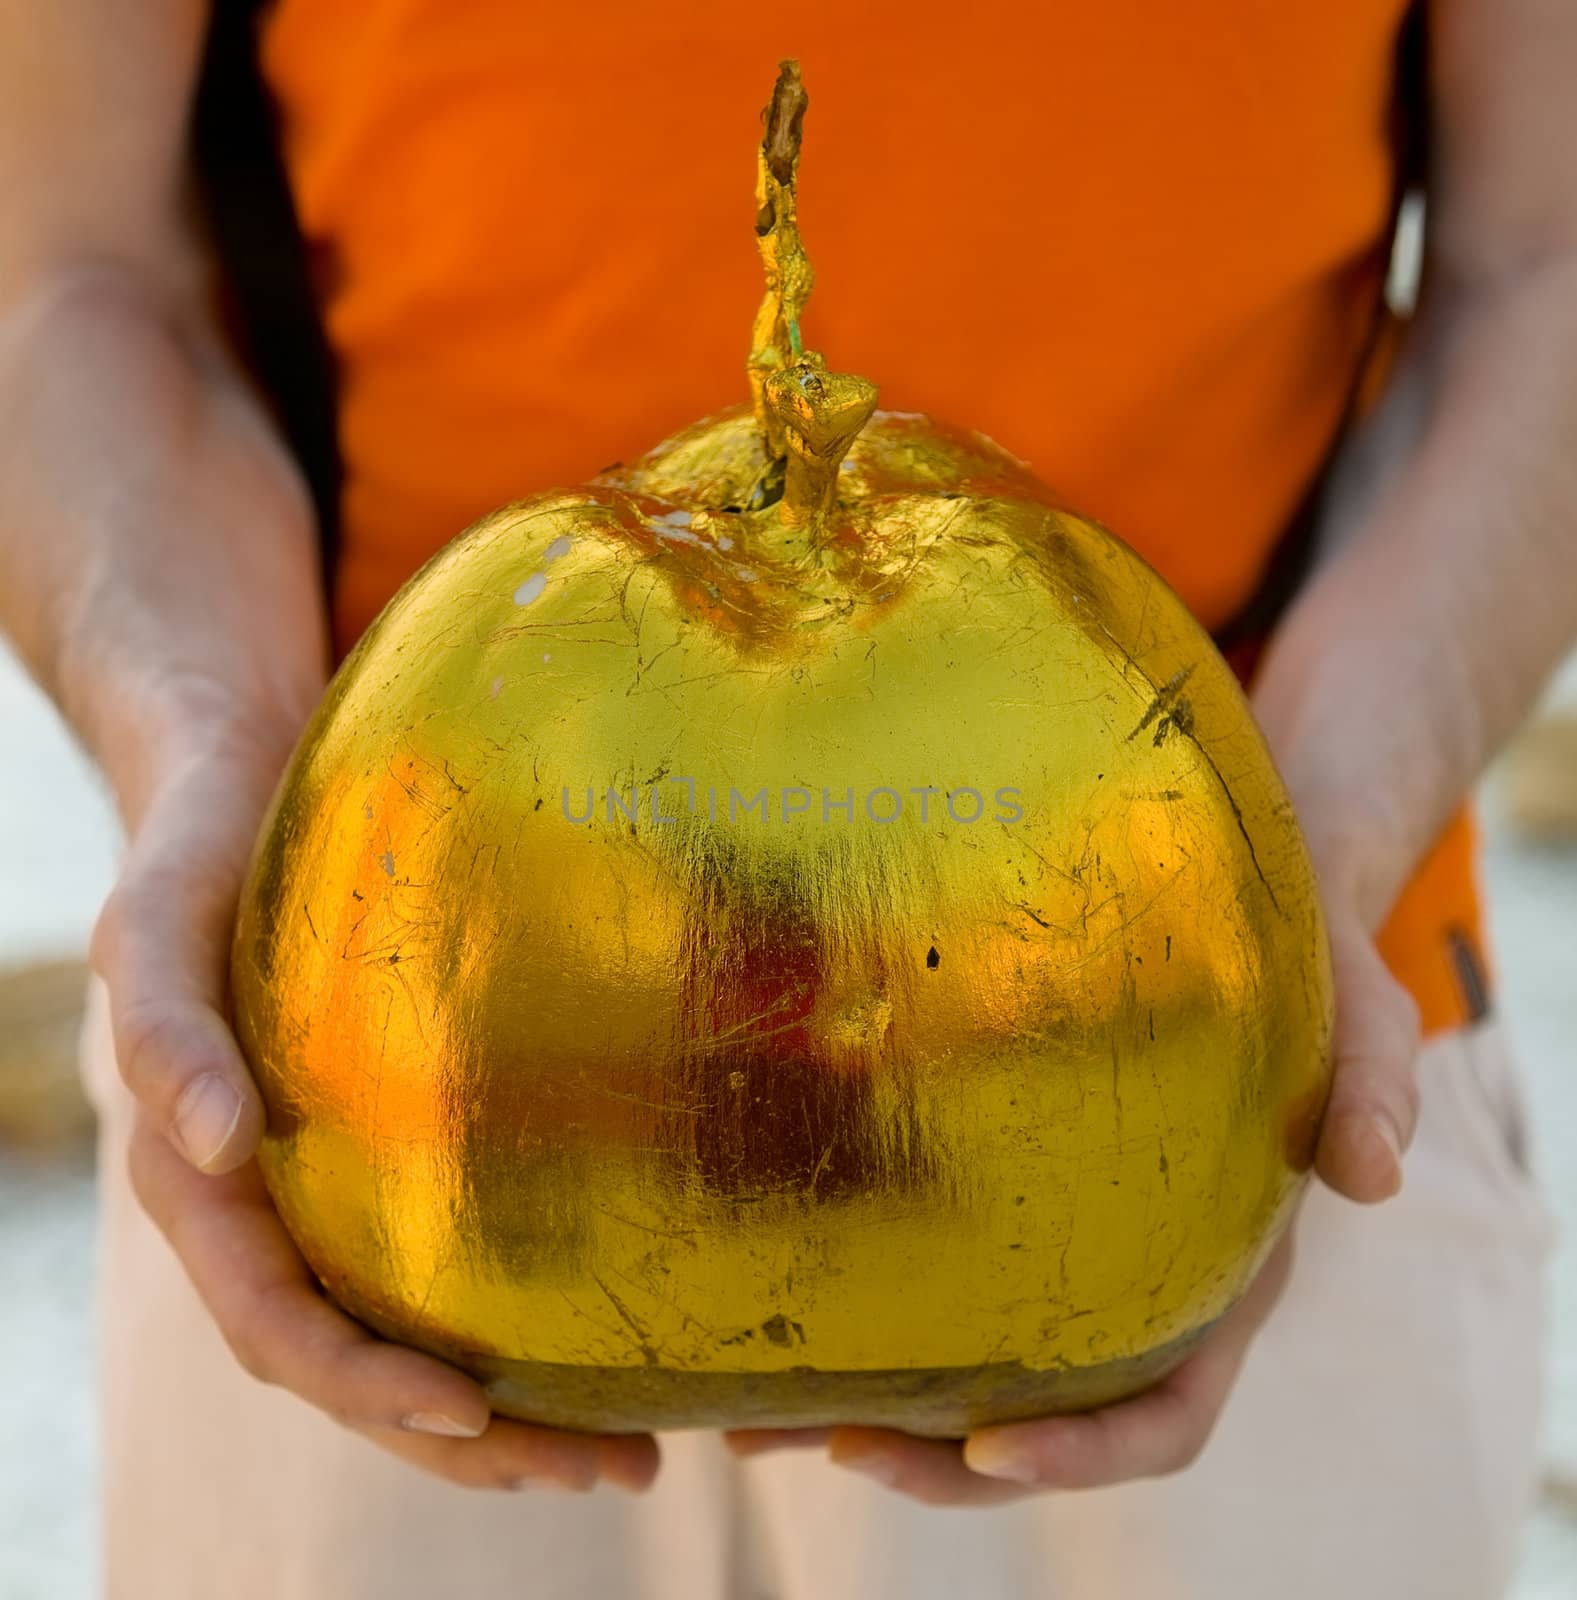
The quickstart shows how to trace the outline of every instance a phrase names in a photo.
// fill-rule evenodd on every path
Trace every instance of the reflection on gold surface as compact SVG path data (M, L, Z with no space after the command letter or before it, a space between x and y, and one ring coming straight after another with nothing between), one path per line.
M1112 1397L1155 1377L1240 1294L1290 1212L1327 1082L1331 980L1314 882L1287 800L1231 672L1162 580L1108 534L1055 505L1025 469L980 437L885 412L842 439L862 393L796 349L772 360L759 321L752 370L764 409L725 412L579 490L537 496L494 514L438 555L391 603L336 678L283 783L242 906L233 966L237 1025L271 1110L264 1166L286 1222L330 1291L371 1324L482 1373L502 1409L587 1428L878 1419L929 1432ZM784 423L776 449L805 458L792 475L763 440L769 411Z

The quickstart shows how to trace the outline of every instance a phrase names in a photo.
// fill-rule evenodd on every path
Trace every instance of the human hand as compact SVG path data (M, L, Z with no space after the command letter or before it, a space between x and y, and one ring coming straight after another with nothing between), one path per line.
M325 684L328 657L316 544L307 495L248 385L164 293L122 270L76 272L13 324L0 352L0 530L0 616L111 782L130 846L94 935L93 963L107 983L117 1061L139 1108L129 1159L134 1186L242 1364L416 1464L459 1484L556 1483L583 1488L600 1478L638 1488L656 1471L651 1439L598 1440L492 1418L481 1386L436 1359L377 1340L329 1304L268 1203L254 1158L265 1113L225 1016L231 922L255 837L278 775Z
M656 1445L647 1438L597 1439L495 1418L478 1383L433 1358L376 1338L331 1305L291 1242L264 1188L253 1154L263 1127L264 1110L225 1019L225 984L232 915L253 841L282 757L283 741L237 737L222 742L198 738L155 785L94 941L94 962L109 985L117 1058L139 1106L129 1157L132 1182L141 1203L170 1243L238 1361L253 1376L286 1389L417 1466L463 1486L515 1488L530 1484L586 1490L600 1480L642 1489L656 1471Z
M782 1448L826 1447L829 1462L857 1472L925 1504L940 1506L994 1506L1049 1490L1089 1488L1181 1470L1197 1457L1231 1388L1252 1340L1280 1295L1290 1269L1292 1241L1290 1232L1281 1241L1246 1293L1192 1356L1154 1387L1130 1399L1094 1411L981 1428L962 1441L918 1438L893 1429L853 1426L797 1430L738 1430L725 1437L735 1456L747 1457Z
M1291 1269L1294 1237L1287 1231L1245 1294L1193 1354L1157 1385L1131 1398L1091 1412L979 1428L963 1441L924 1440L891 1429L845 1426L828 1429L735 1431L726 1437L735 1455L749 1456L780 1448L825 1447L829 1459L929 1505L993 1506L1044 1491L1091 1488L1179 1471L1194 1462L1207 1443L1254 1338L1279 1299ZM1417 1007L1386 969L1368 927L1355 848L1335 842L1353 836L1344 821L1323 819L1309 790L1309 804L1299 807L1320 878L1330 934L1336 993L1333 1084L1316 1151L1316 1171L1328 1186L1355 1202L1380 1202L1401 1188L1401 1155L1411 1139L1418 1111L1413 1065L1418 1045Z

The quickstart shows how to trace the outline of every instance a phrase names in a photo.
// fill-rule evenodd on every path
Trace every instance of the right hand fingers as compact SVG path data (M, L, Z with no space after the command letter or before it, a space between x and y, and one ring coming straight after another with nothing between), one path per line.
M267 1195L255 1163L217 1178L193 1171L145 1116L139 1116L130 1151L131 1178L137 1197L172 1247L238 1361L253 1377L281 1386L414 1464L464 1487L516 1488L534 1484L584 1490L603 1480L637 1491L651 1483L659 1464L656 1443L648 1436L586 1436L491 1416L485 1392L471 1378L429 1356L379 1339L330 1304L288 1237Z
M1419 1031L1418 1006L1390 973L1373 940L1355 919L1332 915L1330 932L1336 994L1334 1078L1316 1153L1316 1168L1326 1185L1358 1203L1376 1203L1395 1195L1403 1181L1403 1155L1412 1139L1418 1120L1419 1092L1416 1076Z
M117 1060L132 1095L193 1165L212 1173L229 1172L252 1157L264 1127L264 1108L224 1015L230 936L235 907L274 774L236 755L215 752L191 757L163 783L141 820L119 881L99 917L92 944L92 963L107 982Z
M540 1482L585 1489L600 1480L643 1489L657 1471L657 1446L648 1436L598 1439L492 1417L483 1390L464 1374L420 1353L378 1339L330 1305L283 1228L252 1159L263 1129L264 1109L224 1015L230 938L236 902L276 771L250 750L213 749L189 758L165 778L142 816L121 877L94 931L93 964L108 983L117 1060L140 1109L129 1159L137 1197L171 1245L241 1366L264 1381L280 1385L413 1463L460 1485L511 1487Z

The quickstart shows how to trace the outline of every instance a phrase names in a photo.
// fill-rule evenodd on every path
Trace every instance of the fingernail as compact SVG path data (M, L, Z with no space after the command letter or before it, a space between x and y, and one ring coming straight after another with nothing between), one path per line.
M544 1467L524 1475L527 1482L534 1482L538 1487L552 1488L579 1494L587 1493L597 1487L600 1479L600 1472L596 1462L578 1463L554 1468Z
M725 1435L725 1443L733 1455L745 1458L777 1450L821 1447L827 1443L832 1431L826 1426L818 1428L742 1430Z
M836 1464L859 1473L878 1483L890 1486L895 1482L898 1474L897 1464L887 1455L876 1454L834 1457Z
M1372 1128L1389 1153L1392 1161L1394 1188L1400 1188L1403 1169L1403 1154L1400 1133L1395 1123L1386 1113L1377 1112L1372 1119Z
M1033 1483L1038 1475L1037 1465L1023 1448L1012 1441L988 1435L970 1439L965 1443L964 1460L970 1471L983 1476L1023 1484Z
M507 1486L515 1492L549 1489L574 1493L588 1493L595 1485L595 1477L588 1481L567 1478L549 1473L537 1474L523 1474Z
M1402 1145L1399 1128L1387 1113L1380 1112L1375 1114L1373 1121L1375 1129L1391 1153L1399 1166L1402 1159Z
M485 1431L485 1427L476 1427L439 1412L415 1412L402 1418L402 1426L408 1431L436 1436L460 1438L477 1438Z
M224 1079L214 1074L205 1074L188 1086L177 1102L174 1113L175 1132L188 1158L197 1168L206 1169L222 1155L235 1130L243 1110L242 1098Z

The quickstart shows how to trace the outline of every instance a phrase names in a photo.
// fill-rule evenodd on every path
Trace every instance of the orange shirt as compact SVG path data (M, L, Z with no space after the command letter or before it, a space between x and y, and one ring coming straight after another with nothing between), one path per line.
M301 219L319 264L327 333L342 370L343 544L333 616L342 651L425 556L486 509L532 490L574 483L745 394L743 361L762 284L750 226L759 117L780 56L799 57L811 96L799 218L819 276L805 334L835 367L869 374L889 407L930 411L989 433L1144 553L1209 626L1222 624L1256 587L1272 548L1325 457L1374 332L1397 187L1390 124L1401 0L1236 0L1211 12L1138 0L1028 4L802 0L781 9L722 0L609 0L573 7L494 0L277 0L264 32L264 58ZM1469 849L1451 844L1387 936L1387 953L1435 1027L1461 1020L1465 1009L1444 929L1477 930Z

